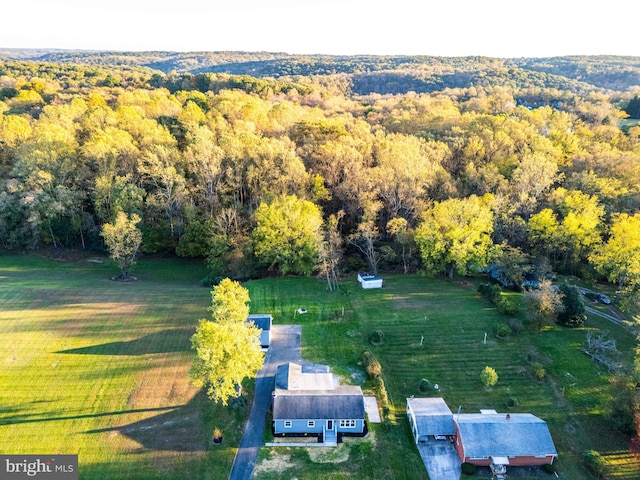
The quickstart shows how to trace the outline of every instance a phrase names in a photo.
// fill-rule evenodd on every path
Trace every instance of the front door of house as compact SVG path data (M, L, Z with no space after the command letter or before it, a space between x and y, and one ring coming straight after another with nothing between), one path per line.
M326 430L331 431L332 431L334 427L333 426L333 420L327 420L326 425Z

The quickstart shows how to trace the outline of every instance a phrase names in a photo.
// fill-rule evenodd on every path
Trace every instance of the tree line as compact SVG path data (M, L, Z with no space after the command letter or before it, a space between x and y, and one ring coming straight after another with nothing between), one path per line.
M640 284L640 193L640 127L618 128L634 92L582 92L516 85L446 88L426 94L380 95L347 95L339 76L272 79L222 74L164 74L151 70L5 62L0 65L0 246L5 251L37 248L44 245L104 249L103 225L113 224L120 213L139 216L143 253L164 251L207 258L213 278L243 279L273 271L283 274L322 273L331 287L345 269L420 269L451 276L480 270L489 263L526 266L612 280L633 301Z
M348 85L351 93L364 95L374 93L406 93L410 91L425 93L450 88L463 88L474 86L514 85L518 88L540 87L586 93L590 91L625 91L640 86L640 57L606 56L573 56L542 58L523 58L501 59L478 56L461 57L356 55L352 56L305 55L265 52L140 52L0 49L0 59L25 60L42 65L47 64L54 66L100 68L126 67L131 70L152 70L167 75L230 74L236 76L247 75L260 78L336 77Z

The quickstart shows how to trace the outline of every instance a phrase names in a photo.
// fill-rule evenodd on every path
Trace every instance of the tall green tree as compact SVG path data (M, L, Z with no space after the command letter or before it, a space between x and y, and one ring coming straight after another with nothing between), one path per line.
M250 278L258 265L254 255L253 246L250 238L243 224L244 220L237 206L224 208L218 212L212 223L211 235L209 241L209 251L207 255L207 264L210 271L209 275L211 280L221 279L227 277L237 280Z
M125 279L129 277L129 273L131 268L134 263L136 256L142 242L142 234L137 225L141 220L137 214L128 215L121 211L118 213L114 222L104 224L102 230L101 234L110 253L111 257L121 269L121 273L120 278Z
M480 269L486 266L495 252L495 247L491 238L493 230L493 213L491 209L491 195L480 197L473 195L464 199L451 199L436 203L422 214L422 220L416 229L415 238L426 270L432 272L443 272L453 279L454 273L464 275L471 271Z
M640 119L640 96L636 95L630 100L625 110L629 117L636 119Z
M311 273L315 267L321 240L323 220L319 207L310 201L302 200L295 196L288 196L269 203L261 203L255 213L256 226L251 235L254 243L255 254L258 260L271 269L276 269L283 275L290 273L307 275Z
M260 343L260 330L252 323L247 322L250 300L248 291L238 283L227 278L222 280L212 291L212 303L210 309L212 320L201 319L195 333L191 338L192 346L196 353L190 371L192 382L199 387L205 386L209 398L226 406L229 400L241 394L242 381L246 378L254 378L262 367L264 358Z
M608 414L616 428L626 434L630 434L637 438L638 430L638 426L640 426L640 391L637 387L638 382L637 373L635 374L620 374L611 378L611 389L610 400L608 406Z
M575 327L579 327L583 326L586 319L586 313L584 303L580 292L576 286L563 283L558 288L560 294L562 298L562 308L558 315L558 323L566 326Z

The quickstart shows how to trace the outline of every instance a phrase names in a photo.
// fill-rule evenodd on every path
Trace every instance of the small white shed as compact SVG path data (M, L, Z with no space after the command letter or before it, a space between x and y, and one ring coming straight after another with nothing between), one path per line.
M358 275L358 280L361 284L362 288L366 289L377 288L383 288L383 279L366 273L359 274Z

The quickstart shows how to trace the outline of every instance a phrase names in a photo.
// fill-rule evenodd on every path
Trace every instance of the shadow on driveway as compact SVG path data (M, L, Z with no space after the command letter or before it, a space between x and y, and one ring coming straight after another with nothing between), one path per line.
M461 464L458 456L451 442L447 441L430 440L429 442L418 445L418 449L427 470L430 480L458 480L461 476Z

